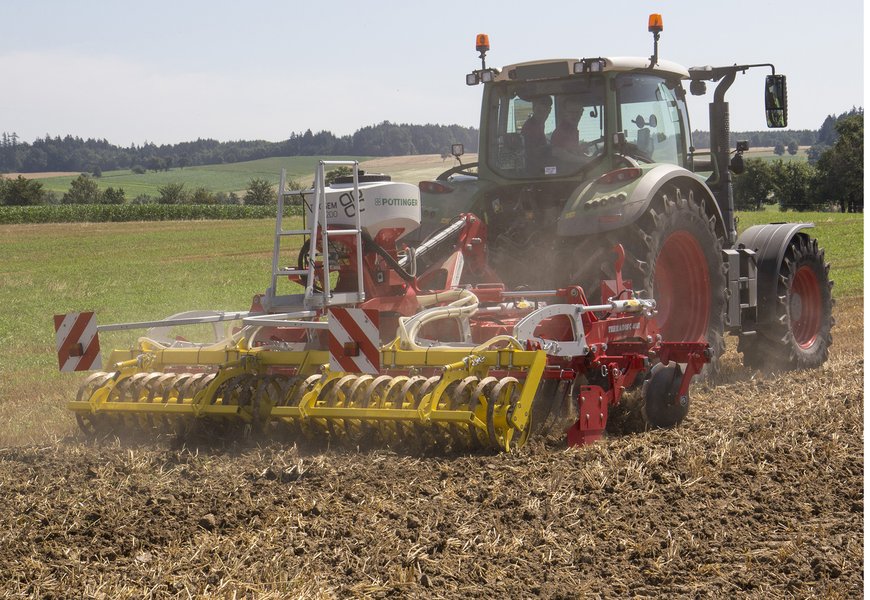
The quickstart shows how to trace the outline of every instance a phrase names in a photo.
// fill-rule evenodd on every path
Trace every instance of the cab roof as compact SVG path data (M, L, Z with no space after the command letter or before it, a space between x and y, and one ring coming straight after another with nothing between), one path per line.
M650 57L596 57L583 59L567 58L533 61L513 64L505 66L494 76L494 81L535 80L565 77L574 74L575 64L602 61L603 67L598 71L611 72L647 71L669 76L676 76L682 79L689 79L689 71L683 66L673 62L660 59L654 68L650 68Z

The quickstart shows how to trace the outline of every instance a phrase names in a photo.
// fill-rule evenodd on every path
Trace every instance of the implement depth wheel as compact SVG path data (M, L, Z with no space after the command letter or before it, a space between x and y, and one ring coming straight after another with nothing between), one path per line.
M689 412L689 400L688 395L681 398L677 398L682 378L682 371L676 363L672 363L670 366L657 368L653 370L652 376L644 383L642 414L647 425L654 428L671 428L681 423Z
M831 293L833 283L829 277L829 265L825 263L824 251L819 248L817 241L804 234L797 234L790 242L780 266L778 275L776 304L774 318L771 322L759 325L755 336L741 336L737 350L742 352L745 365L752 368L782 370L809 368L816 368L827 360L829 348L832 343L831 329L834 323L832 312L834 302Z

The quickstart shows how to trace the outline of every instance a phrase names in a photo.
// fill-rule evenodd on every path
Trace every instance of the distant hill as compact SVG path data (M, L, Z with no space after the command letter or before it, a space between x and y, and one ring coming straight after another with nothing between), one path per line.
M251 180L256 178L277 185L282 168L286 170L288 179L292 179L302 185L311 185L317 162L325 156L295 156L291 157L275 157L229 164L206 165L137 174L127 169L104 171L101 177L92 179L102 191L109 187L124 190L128 201L142 195L159 196L159 188L168 184L182 183L189 192L201 187L213 193L235 193L243 195ZM453 158L442 158L440 154L389 157L343 156L327 157L333 160L360 160L360 169L373 173L384 173L390 175L393 180L414 183L428 179L433 179L442 172L457 164ZM42 172L24 175L42 184L44 190L60 196L68 190L72 181L78 176L78 172ZM463 162L473 162L477 159L473 153L463 157Z
M31 143L22 142L15 133L0 133L0 172L90 172L129 169L158 172L174 168L242 162L275 157L298 156L352 156L448 155L452 143L463 143L468 152L477 152L478 132L476 128L453 125L427 125L395 124L386 121L377 125L363 127L351 135L339 137L328 131L293 133L283 142L270 142L261 140L220 142L212 138L161 146L149 143L139 146L122 147L114 145L103 139L84 139L70 135L40 138Z
M397 124L385 121L379 124L363 127L350 135L337 136L328 131L293 133L284 141L245 140L222 142L212 139L198 139L194 141L160 145L149 143L124 147L111 144L107 140L66 136L46 136L30 143L21 141L15 132L0 134L0 173L21 172L97 172L130 169L140 172L150 171L154 172L205 165L233 164L247 161L290 156L356 156L379 157L415 155L449 155L450 144L463 143L468 153L478 152L478 128L456 125L416 124ZM731 133L731 144L733 148L737 140L748 140L751 147L768 147L795 142L801 147L833 143L829 140L836 118L831 114L818 130L768 130ZM692 135L695 148L709 148L709 132L695 130Z

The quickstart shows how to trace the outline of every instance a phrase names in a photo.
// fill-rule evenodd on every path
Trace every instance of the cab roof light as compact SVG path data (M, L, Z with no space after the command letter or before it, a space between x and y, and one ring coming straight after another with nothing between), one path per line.
M595 58L593 59L585 58L573 64L573 70L575 74L594 72L602 72L607 64L604 58Z
M479 84L480 83L491 83L499 73L498 69L488 68L486 69L476 70L466 75L466 84L470 86Z

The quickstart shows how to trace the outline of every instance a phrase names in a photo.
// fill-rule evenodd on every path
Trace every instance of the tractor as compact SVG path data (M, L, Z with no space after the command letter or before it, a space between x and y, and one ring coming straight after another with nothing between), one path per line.
M286 190L284 173L279 186L270 283L246 311L190 311L157 321L98 325L92 311L54 316L58 363L61 371L92 371L68 406L86 434L182 434L205 427L208 435L286 429L295 437L364 446L368 444L513 451L534 434L554 432L575 446L594 442L604 434L610 410L637 396L646 427L674 428L688 415L690 382L721 356L725 331L738 334L745 362L753 366L815 367L825 361L831 340L831 284L823 253L805 231L809 223L758 225L737 236L730 175L740 171L745 143L730 157L726 91L738 74L759 65L688 69L657 59L661 19L655 14L649 23L656 41L652 58L591 58L521 63L499 70L486 67L487 37L477 36L482 67L467 75L467 84L484 84L479 161L462 165L463 147L453 149L461 164L418 186L360 171L358 163L320 161L312 190ZM704 154L691 147L684 81L693 93L703 93L708 81L718 82L710 109L712 149ZM785 77L774 72L764 84L768 125L787 125ZM146 329L134 343L111 352L104 367L98 338L101 332ZM203 325L214 328L212 339L194 340L178 328ZM351 166L351 175L326 184L326 167ZM302 207L301 227L288 208Z
M478 162L462 164L463 146L451 148L460 165L420 184L423 222L418 236L436 235L460 213L479 214L488 227L490 267L511 287L549 288L578 282L590 298L609 297L612 291L600 284L614 278L610 249L618 242L626 251L624 274L637 294L657 299L657 321L665 340L706 341L715 352L708 373L715 374L726 333L736 334L746 367L792 369L817 367L827 359L833 325L831 283L823 251L807 231L813 223L776 223L750 227L738 236L731 177L743 171L748 142L737 142L734 152L729 147L729 107L724 97L737 76L757 67L771 70L763 85L767 126L788 126L786 79L771 63L688 68L659 58L658 45L663 28L661 15L650 15L649 29L655 40L650 58L600 57L523 62L498 69L486 66L489 37L480 33L475 42L482 66L465 76L467 85L483 85ZM692 145L686 94L705 95L708 82L716 84L710 108L710 149L701 151Z

